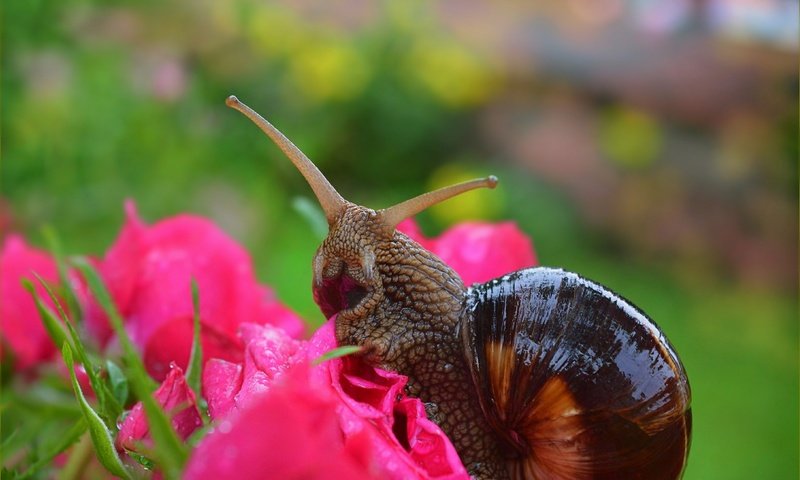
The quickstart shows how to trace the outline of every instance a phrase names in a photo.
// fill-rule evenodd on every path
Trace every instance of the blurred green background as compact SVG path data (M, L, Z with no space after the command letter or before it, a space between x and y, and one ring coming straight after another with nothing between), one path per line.
M41 226L54 225L69 252L103 254L122 224L124 198L135 199L142 217L151 222L185 211L210 217L252 252L260 278L313 325L323 321L310 296L310 263L318 241L292 202L311 193L300 176L250 122L223 105L231 92L265 115L308 154L347 198L377 209L462 178L493 173L502 179L498 190L472 193L418 217L430 236L461 219L513 219L533 238L541 264L566 267L607 285L643 308L661 325L681 355L692 381L695 429L686 479L798 478L798 330L797 307L798 14L796 1L676 0L570 0L562 2L371 2L360 0L270 3L255 0L166 2L30 0L2 4L2 150L0 232L23 231L32 243L42 246Z

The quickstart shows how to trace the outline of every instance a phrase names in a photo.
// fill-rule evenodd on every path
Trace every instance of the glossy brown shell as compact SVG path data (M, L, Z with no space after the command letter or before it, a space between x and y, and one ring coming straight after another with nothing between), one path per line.
M461 331L468 363L483 411L507 450L512 478L616 479L631 478L654 479L679 478L684 470L690 442L691 420L689 383L682 364L658 326L627 301L603 287L572 273L548 268L532 268L469 288Z

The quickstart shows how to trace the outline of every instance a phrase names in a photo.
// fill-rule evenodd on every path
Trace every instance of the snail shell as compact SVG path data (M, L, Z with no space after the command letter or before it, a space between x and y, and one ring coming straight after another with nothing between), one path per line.
M482 411L509 454L508 463L512 478L609 478L678 478L682 474L689 449L691 425L690 390L685 371L672 346L654 323L624 299L601 286L572 273L550 268L531 268L469 288L460 328L465 355Z

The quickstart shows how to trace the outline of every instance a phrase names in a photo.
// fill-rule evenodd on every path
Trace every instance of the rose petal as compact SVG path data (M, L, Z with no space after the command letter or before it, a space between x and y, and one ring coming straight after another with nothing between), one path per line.
M208 411L210 418L215 419L227 415L235 406L235 394L242 389L242 364L233 363L218 359L211 359L205 364L202 381L203 387L203 394L208 403Z
M209 414L213 420L225 415L233 408L242 408L251 400L269 389L276 379L292 366L306 360L304 342L294 340L283 330L275 326L244 323L241 328L241 338L245 346L241 365L213 360L207 363L203 378L203 388L209 404Z
M329 382L338 394L343 404L336 410L346 439L359 435L367 435L374 448L374 453L384 467L384 477L396 479L417 478L469 478L451 442L436 424L427 419L424 408L420 400L405 398L403 390L408 378L400 374L368 366L355 357L334 358L323 363L312 373ZM322 350L327 351L335 345L334 318L321 327L310 340L309 357L316 357ZM408 424L396 431L395 422L398 417ZM404 434L400 439L397 435L398 431Z
M308 370L308 383L333 392L335 418L346 449L352 445L369 444L368 457L379 466L382 477L394 479L421 478L467 478L464 468L445 434L426 417L421 402L403 403L406 376L370 367L353 356L328 360ZM241 412L252 408L274 393L275 388L300 365L307 364L335 347L334 320L329 320L306 342L295 340L276 327L247 324L242 325L242 339L246 346L244 362L241 366L218 361L208 362L203 381L212 419L226 421ZM272 435L282 427L278 424L270 427L265 425L263 435ZM395 430L396 422L402 422L402 428ZM363 452L363 445L353 448Z
M180 438L185 439L203 424L197 406L194 392L189 388L181 368L173 366L162 383L153 395L156 400L171 419L172 424ZM122 448L132 451L137 451L140 443L148 447L152 447L152 440L149 433L149 428L142 404L138 402L123 421L116 441L118 448Z
M465 284L483 283L520 269L535 266L538 262L530 240L513 222L503 222L495 224L480 222L467 222L459 224L447 230L437 238L427 239L422 236L416 223L409 219L399 224L398 229L406 234L439 257L459 274Z
M57 267L53 259L42 251L29 247L20 235L10 235L6 239L0 252L0 317L2 321L0 336L15 356L15 370L26 370L43 361L50 359L55 351L55 347L47 334L32 297L23 287L21 283L22 279L28 279L34 284L37 295L54 311L54 306L45 290L37 281L34 272L50 283L56 283L58 279Z
M404 430L406 437L400 441L409 446L409 452L411 456L427 473L432 478L467 478L467 474L453 445L443 432L437 425L427 418L423 404L418 398L404 398L395 405L395 420L399 423L405 421ZM398 429L394 429L396 434Z
M144 352L146 368L156 379L163 379L170 361L185 365L191 340L193 309L191 283L194 278L199 288L203 344L209 348L203 353L205 361L217 354L228 360L238 360L236 351L241 346L236 333L243 322L279 324L292 335L301 335L304 326L299 317L276 301L271 291L256 282L250 257L245 250L208 220L188 215L179 215L148 226L140 221L131 202L126 205L127 217L126 224L117 240L100 263L100 271L125 322L126 328L135 344ZM106 318L92 301L87 310L87 325L103 341L108 340L109 330Z
M290 336L294 338L301 338L305 332L305 325L298 315L293 311L278 301L273 291L265 286L261 286L261 296L263 300L261 304L261 314L256 318L266 319L266 322L256 322L259 323L267 323L276 326L284 331Z
M403 390L408 378L395 372L386 371L367 366L362 362L347 357L329 360L320 366L320 371L326 371L334 388L349 407L365 418L375 418L391 415L393 406L399 396L403 394ZM334 321L329 321L321 327L315 333L310 342L314 346L308 350L309 357L317 357L336 347L336 343L334 331Z
M187 369L193 341L193 317L178 317L161 325L154 333L151 339L145 346L143 358L150 374L155 378L164 378L172 363L183 369ZM237 338L218 331L211 326L204 324L201 327L201 340L203 356L207 359L216 358L236 362L241 361L243 357L243 349L241 341Z
M370 462L369 442L359 438L345 445L335 412L337 401L329 386L313 381L307 371L307 365L301 364L281 378L267 394L260 395L247 405L221 421L198 445L189 461L184 478L189 479L209 478L242 480L264 478L266 474L271 478L367 479L378 478L379 465Z
M104 259L96 265L117 307L122 312L130 303L135 291L140 264L138 260L142 258L148 245L145 226L138 216L135 205L132 201L125 201L125 209L126 221L117 239L107 252ZM105 343L111 336L113 331L103 311L96 302L91 301L85 306L87 328L101 343Z

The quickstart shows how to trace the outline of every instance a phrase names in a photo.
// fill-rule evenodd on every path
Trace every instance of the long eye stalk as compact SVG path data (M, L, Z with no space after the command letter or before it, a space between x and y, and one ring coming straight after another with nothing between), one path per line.
M343 211L347 203L324 176L308 157L277 129L259 114L232 95L226 99L226 105L242 113L255 123L287 156L305 178L316 195L327 218L329 225L333 224L336 219Z
M293 144L290 140L259 114L232 95L225 100L227 105L245 115L259 127L287 156L305 178L315 193L327 218L329 225L333 225L349 203L340 195L309 158ZM497 179L494 175L484 178L472 180L429 192L378 212L381 222L390 235L401 221L417 214L431 206L453 197L464 192L483 187L494 188L497 183Z
M473 180L453 185L420 195L414 198L380 211L379 213L388 232L392 232L401 221L411 217L434 205L460 194L478 188L493 188L497 185L498 179L493 175L487 177Z

